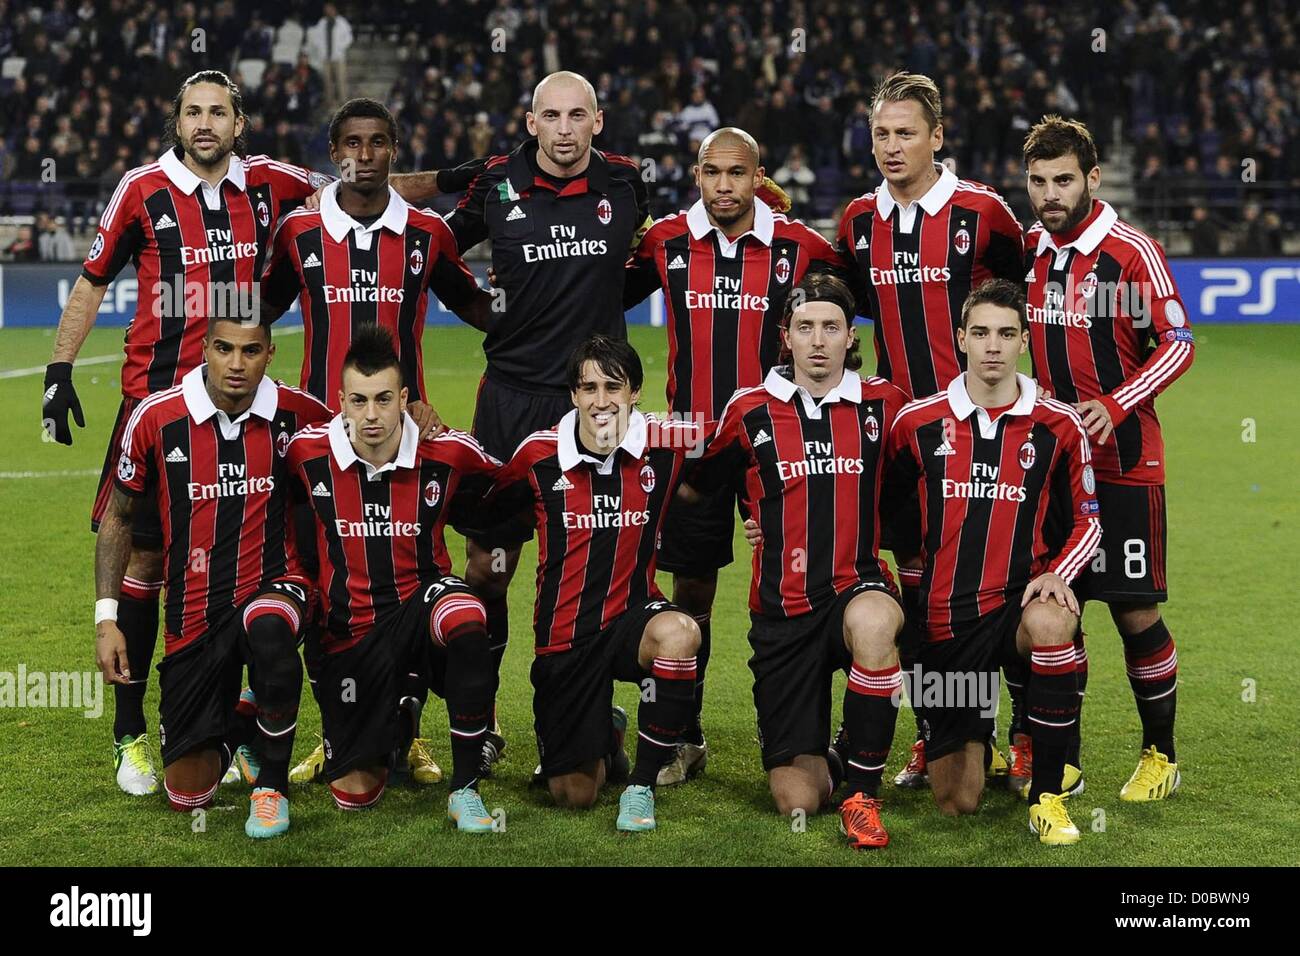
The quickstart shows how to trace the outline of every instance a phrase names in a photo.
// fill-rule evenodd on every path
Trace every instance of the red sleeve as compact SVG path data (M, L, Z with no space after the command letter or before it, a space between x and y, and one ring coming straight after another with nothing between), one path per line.
M814 273L832 273L843 279L847 276L849 266L838 248L816 231L807 228L800 244L809 261L805 274Z
M273 185L273 193L279 204L278 214L282 216L299 207L305 199L312 195L315 191L333 182L336 177L270 158L266 156L249 158L266 160L267 173Z
M1046 572L1059 574L1068 584L1085 568L1101 539L1101 527L1089 442L1080 417L1065 405L1060 407L1067 423L1056 431L1062 436L1062 452L1057 464L1058 480L1051 483L1051 487L1060 489L1069 497L1063 504L1072 521L1070 534L1058 553L1049 563Z
M834 248L844 271L843 275L854 295L857 315L869 319L873 319L868 306L869 300L866 278L862 272L857 260L852 233L852 224L856 214L856 200L847 206L839 222Z
M436 258L429 271L429 287L440 301L450 310L457 312L466 307L481 291L473 274L464 261L457 247L456 238L442 218L433 213L429 213L436 221L432 228L438 246Z
M1148 329L1156 344L1138 370L1116 389L1100 398L1110 414L1113 425L1118 426L1138 405L1160 393L1189 368L1194 358L1194 338L1186 309L1171 274L1162 248L1154 239L1138 233L1134 237L1135 255L1123 274L1124 288L1140 302L1140 313L1133 317L1135 327ZM1142 341L1147 338L1139 331Z
M157 436L148 407L138 405L129 418L121 440L116 472L116 486L125 493L134 497L142 496L146 491L154 464L154 452Z
M504 466L500 461L488 453L474 437L467 433L455 429L451 429L434 440L439 443L452 466L465 475L485 475L495 480L501 473Z
M137 184L139 180L128 175L119 184L101 217L96 236L83 263L82 275L93 284L99 286L105 285L115 279L127 262L133 259L144 245L145 235L141 219L144 209Z

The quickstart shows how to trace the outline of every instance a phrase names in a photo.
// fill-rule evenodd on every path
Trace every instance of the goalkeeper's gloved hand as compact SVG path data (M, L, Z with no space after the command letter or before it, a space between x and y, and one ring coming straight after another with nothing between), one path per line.
M45 388L42 410L43 428L56 442L72 445L72 436L68 420L68 414L70 410L78 427L85 428L85 422L82 408L72 382L72 364L67 362L55 362L47 366L44 382Z
M440 194L453 194L465 192L476 177L486 166L487 159L483 157L474 159L453 168L438 170L435 177L438 190Z

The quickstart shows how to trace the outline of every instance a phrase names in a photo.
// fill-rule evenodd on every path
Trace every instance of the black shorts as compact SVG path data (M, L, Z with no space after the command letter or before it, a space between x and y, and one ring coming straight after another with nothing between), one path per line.
M866 580L851 586L822 608L793 618L775 619L751 613L751 627L748 637L753 653L748 664L754 675L753 693L757 715L757 728L764 769L768 771L802 754L825 755L831 740L832 673L849 669L853 657L843 638L843 619L848 603L859 594L877 589L899 600L893 588L886 580Z
M573 407L569 394L545 394L523 391L510 386L489 375L484 375L479 384L472 430L472 434L489 454L507 463L522 441L533 432L554 427ZM468 526L461 529L481 547L489 550L496 547L514 548L531 539L534 531L531 516L520 516L493 526L478 527Z
M1017 658L1016 637L1022 613L1019 602L1012 600L1002 607L981 617L972 625L955 629L955 637L940 641L926 641L921 644L914 670L904 675L909 699L920 720L920 728L924 737L927 760L933 760L961 750L970 741L986 741L993 735L1000 688L999 672L1004 662Z
M534 689L534 725L543 776L550 777L573 772L611 753L613 732L611 713L614 680L638 684L650 677L650 671L642 668L638 662L640 642L647 624L657 614L681 609L663 599L646 602L645 606L629 608L600 634L555 654L538 654L532 665L531 678Z
M316 645L320 637L314 632L308 636L309 671L315 669L315 695L321 712L326 778L331 782L359 768L390 767L399 739L398 707L403 688L412 685L426 687L439 696L445 696L446 652L432 641L429 632L429 616L435 603L453 593L474 594L460 578L449 576L423 581L414 593L375 624L359 642L337 653L323 653Z
M125 396L121 401L108 446L94 502L92 507L91 530L96 533L108 507L111 497L121 451L121 440L130 416L142 400ZM132 541L135 548L147 550L162 550L164 542L162 525L155 488L149 488L144 495L135 498L132 519Z
M920 555L922 548L922 519L918 487L912 487L905 499L899 502L889 515L882 515L880 549L891 551L894 555L896 561L904 561Z
M689 503L679 498L673 499L668 509L660 535L656 567L667 572L694 578L710 577L733 561L733 542L735 530L736 492L728 487L709 495L697 503Z
M300 578L270 581L239 607L233 609L221 624L176 652L166 655L158 664L160 696L159 734L164 766L206 745L215 747L229 731L241 690L244 666L252 659L242 621L244 607L258 597L271 592L280 592L298 605L300 620L307 621L312 601L310 596L304 601L304 589Z
M1109 603L1161 604L1167 600L1166 566L1166 514L1164 486L1131 486L1098 481L1096 490L1102 527L1102 536L1099 550L1072 584L1078 600L1097 600Z

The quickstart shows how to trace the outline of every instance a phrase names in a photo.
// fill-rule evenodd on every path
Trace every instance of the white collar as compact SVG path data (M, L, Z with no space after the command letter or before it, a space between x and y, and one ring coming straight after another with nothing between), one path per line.
M1044 227L1040 235L1036 255L1040 255L1049 248L1060 252L1072 247L1084 255L1090 255L1110 231L1119 218L1117 213L1105 200L1097 200L1101 208L1095 220L1075 239L1058 247L1052 235Z
M627 430L621 442L603 461L581 451L577 445L576 436L578 413L576 408L566 414L557 425L557 445L558 461L562 471L568 471L584 460L595 465L599 474L606 475L612 473L617 451L621 449L634 459L639 459L644 452L647 442L647 425L645 417L641 412L633 409L629 417Z
M336 180L324 188L320 200L321 217L326 230L335 242L342 242L350 230L360 233L371 232L385 227L400 235L406 228L408 216L407 205L390 185L388 189L389 202L379 219L368 227L362 225L338 205L337 197L340 181Z
M774 235L774 215L770 207L761 198L754 196L754 220L753 227L734 240L729 238L709 220L703 201L698 199L687 212L687 224L693 237L697 240L703 240L711 230L717 230L719 237L724 244L735 245L744 235L753 235L765 245L770 245Z
M186 166L173 149L169 149L158 160L160 166L174 185L187 195L192 195L200 185L218 192L223 182L228 181L242 192L246 190L246 179L243 161L238 156L230 154L227 173L215 186L211 186Z
M963 421L975 412L982 438L992 439L996 433L996 425L985 408L974 404L969 395L965 380L969 372L956 376L949 384L946 392L949 405L958 419ZM1035 381L1020 373L1016 373L1019 395L1013 406L1002 413L1004 415L1027 415L1031 413L1036 401L1037 387Z
M926 213L932 216L937 215L950 200L958 184L958 177L941 163L933 163L939 174L937 181L916 201ZM877 191L876 208L882 220L888 220L896 206L906 209L913 205L903 206L897 201L890 191L888 181L883 181Z
M207 367L205 363L186 373L182 379L182 393L188 412L195 422L201 424L217 414L232 424L237 424L254 414L268 421L273 420L278 408L278 389L269 377L264 376L259 382L252 406L231 422L227 414L216 407L207 391L205 382Z
M374 480L381 473L399 468L414 468L419 438L419 428L409 414L403 414L402 434L396 459L379 466L375 466L359 457L348 437L343 414L339 413L329 422L327 429L331 450L338 467L345 472L359 460L365 466L368 480Z
M781 368L775 367L769 371L764 382L765 391L783 401L790 402L797 394L801 398L808 419L820 419L823 405L840 401L847 401L857 404L861 402L861 377L855 372L846 368L838 384L819 401L812 396L803 386L798 385L784 375Z

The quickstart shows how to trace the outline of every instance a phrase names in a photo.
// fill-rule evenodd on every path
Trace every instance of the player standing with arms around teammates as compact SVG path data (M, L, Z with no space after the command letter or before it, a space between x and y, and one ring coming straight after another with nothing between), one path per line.
M390 332L372 323L357 328L343 363L337 404L343 409L326 425L301 431L289 444L287 458L314 512L324 626L307 637L322 715L326 776L339 809L352 810L374 806L384 791L390 772L406 754L418 730L419 710L429 689L446 699L453 761L447 817L463 832L489 832L496 828L476 788L483 743L491 719L494 687L483 605L459 578L452 576L442 530L464 479L477 475L487 482L501 467L469 436L453 430L427 441L405 410L409 394Z
M1016 373L1017 359L1029 346L1025 301L1018 284L991 279L971 293L962 308L958 345L968 357L969 369L936 395L909 403L897 417L887 445L889 480L916 484L921 499L924 567L920 584L922 644L917 658L923 681L946 689L937 707L927 697L918 711L925 730L929 782L937 805L947 816L976 812L984 785L986 749L998 699L998 664L1017 657L1031 661L1025 712L1035 754L1029 791L1030 828L1046 844L1077 843L1080 833L1070 820L1061 787L1069 742L1076 731L1079 698L1073 641L1080 610L1069 585L1085 565L1101 536L1090 451L1082 422L1071 407L1049 398L1037 399L1034 381ZM1052 508L1070 517L1068 537L1054 550L1044 531ZM976 699L968 698L973 673ZM930 682L927 671L942 679Z
M119 594L130 557L134 512L152 498L161 520L166 597L164 658L159 666L161 699L159 727L168 799L173 809L185 812L208 805L238 749L254 741L260 761L245 830L250 837L272 837L289 829L288 771L302 681L297 645L313 603L310 583L299 567L289 518L291 474L282 458L294 431L328 419L328 409L309 395L264 377L274 352L268 325L212 318L203 343L206 362L187 373L178 384L147 397L134 408L123 430L113 489L99 529L96 551L96 658L106 681L120 686L130 680L128 642L116 621ZM255 702L240 691L245 663L249 670Z
M760 385L781 351L780 321L790 291L809 273L844 269L828 240L799 221L789 219L773 208L759 193L777 202L786 198L765 176L756 140L743 130L725 127L708 135L701 144L694 173L701 196L689 211L660 218L644 236L631 261L624 299L629 308L658 288L664 293L669 341L667 399L670 412L713 429L727 401L737 389ZM695 716L673 761L661 770L659 786L681 783L705 767L708 753L700 721L711 640L711 617L719 569L731 564L737 492L726 486L698 502L674 501L668 512L658 556L658 567L673 573L673 601L696 619L703 637L698 655Z
M502 514L530 513L540 536L534 626L537 653L532 667L535 725L542 775L554 800L563 807L591 808L605 782L627 773L623 744L627 715L612 705L614 680L640 685L637 756L621 799L616 829L627 832L655 829L655 787L660 769L671 759L693 713L699 629L693 619L665 600L654 583L655 549L667 505L679 483L687 453L699 446L698 425L649 419L635 409L643 381L642 362L626 340L595 335L574 350L567 366L573 408L551 429L535 432L522 442L489 496L489 506Z
M770 370L762 386L739 389L729 403L703 457L688 477L687 493L734 486L743 474L744 503L758 523L750 597L753 688L764 767L779 813L815 813L831 799L845 776L850 794L841 804L841 827L857 849L883 847L890 841L880 817L879 787L894 733L901 678L896 640L903 626L903 613L893 581L879 554L879 511L884 439L907 397L883 379L857 375L861 360L853 326L854 298L848 286L834 275L807 275L787 301L781 326L783 350L791 365ZM829 750L832 675L837 669L849 673L843 703L843 742Z
M1099 552L1076 584L1080 603L1092 599L1106 602L1122 639L1128 673L1142 725L1142 750L1136 770L1121 790L1121 799L1136 801L1163 800L1177 789L1180 779L1174 746L1178 654L1157 606L1167 599L1164 448L1153 399L1192 365L1195 342L1186 311L1158 242L1119 219L1111 205L1092 197L1102 178L1094 142L1085 125L1050 115L1032 128L1023 146L1030 201L1039 220L1028 234L1030 346L1036 378L1055 398L1075 405L1093 443L1103 532Z
M934 158L943 145L942 104L939 89L928 76L900 72L879 84L872 102L873 155L884 181L875 191L852 201L843 212L838 233L838 249L848 262L861 314L873 321L878 374L916 400L939 392L966 368L965 356L957 346L957 329L964 300L972 289L991 276L1019 282L1023 274L1022 229L1008 206L990 186L958 178ZM919 504L910 498L883 528L883 546L895 554L908 622L901 645L905 670L920 637L913 630L920 569ZM894 783L912 788L925 786L925 751L919 726L910 761ZM991 740L990 773L1005 772L1005 761Z
M506 156L492 156L447 221L462 252L490 237L495 282L504 298L504 311L494 315L484 343L487 365L477 398L472 432L489 453L506 460L530 432L551 427L572 408L564 361L592 332L626 339L622 298L626 260L648 223L648 201L640 170L631 159L593 149L590 141L603 128L604 115L589 81L575 73L560 72L546 76L535 88L526 128L535 137ZM531 526L512 521L500 527L469 529L465 578L486 603L495 666L499 670L509 634L507 593L523 543L532 536ZM505 746L504 738L493 732L483 757L487 771Z

